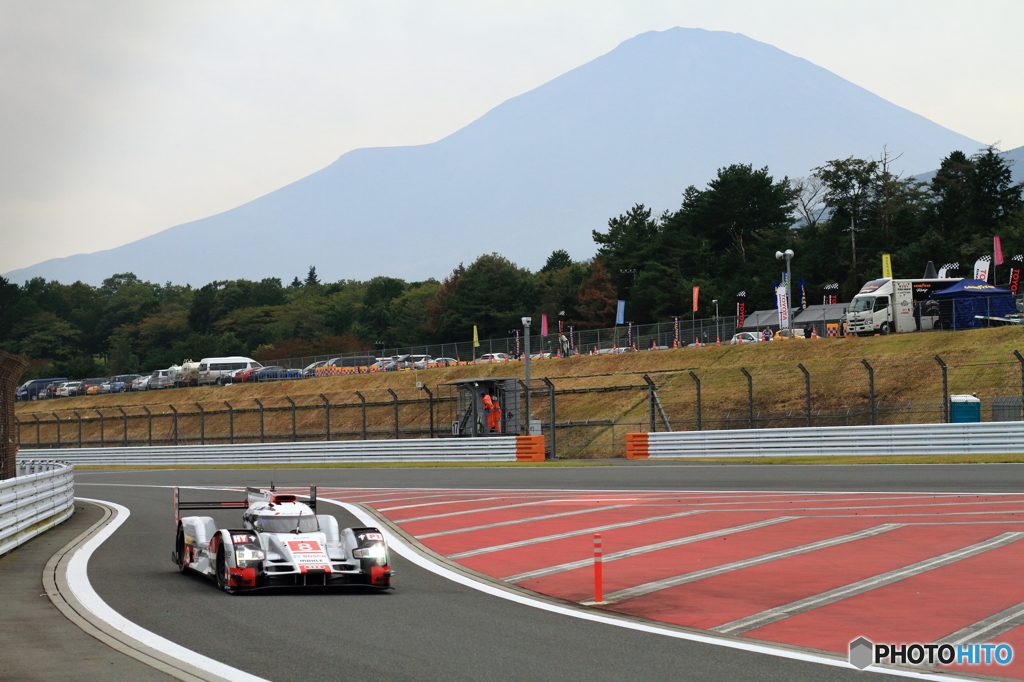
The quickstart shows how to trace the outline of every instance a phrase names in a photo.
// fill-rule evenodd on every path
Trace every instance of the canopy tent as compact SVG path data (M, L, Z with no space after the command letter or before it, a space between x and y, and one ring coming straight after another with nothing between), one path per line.
M978 279L964 279L949 287L931 294L931 299L939 301L939 325L944 328L951 329L977 328L983 326L983 318L1002 317L1015 313L1016 309L1012 292Z
M972 297L1013 296L1010 290L998 287L981 280L973 279L964 279L949 287L932 293L930 298L940 300L944 299L964 297Z
M790 326L794 328L802 328L809 322L818 327L820 335L824 333L823 323L839 323L844 319L849 302L824 305L812 305L803 310L799 309L793 309ZM760 330L766 327L777 329L779 325L778 309L754 311L746 316L743 326L737 331L747 331Z
M796 311L796 315L794 319L795 324L802 326L809 322L814 323L825 323L830 322L837 323L843 320L846 314L849 303L837 303L835 304L828 304L810 305L806 309Z

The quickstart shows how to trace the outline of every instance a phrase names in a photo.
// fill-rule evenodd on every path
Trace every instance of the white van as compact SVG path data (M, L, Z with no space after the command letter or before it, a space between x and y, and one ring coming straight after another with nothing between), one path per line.
M239 370L263 367L261 363L250 358L239 356L205 358L200 361L198 368L198 385L218 384L222 385L229 382L232 375Z

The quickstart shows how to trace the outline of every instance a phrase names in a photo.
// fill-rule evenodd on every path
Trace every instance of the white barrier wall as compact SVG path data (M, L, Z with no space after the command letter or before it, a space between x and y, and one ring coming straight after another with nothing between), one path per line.
M220 445L196 445L62 449L58 451L62 459L77 465L166 465L316 463L371 462L544 461L544 439L540 436L502 436L495 437L357 441L329 441ZM31 456L55 452L43 450L28 451L23 449L21 454Z
M73 466L65 462L45 461L22 461L17 463L17 477L0 481L0 556L70 517L74 509Z
M1003 454L1024 453L1024 422L980 422L974 423L822 427L779 429L718 430L635 434L627 434L627 457L636 459L651 458L716 457L836 456Z

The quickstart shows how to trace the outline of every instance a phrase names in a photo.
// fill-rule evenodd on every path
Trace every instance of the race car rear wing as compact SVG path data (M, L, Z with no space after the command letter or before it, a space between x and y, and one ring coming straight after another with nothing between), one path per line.
M284 494L278 493L272 483L270 490L249 487L245 488L246 498L242 501L180 501L178 486L173 487L173 500L176 526L180 521L180 510L214 510L237 509L248 509L254 501L264 499L270 502L296 502L298 497L294 494ZM304 503L316 514L316 486L310 486L309 500Z

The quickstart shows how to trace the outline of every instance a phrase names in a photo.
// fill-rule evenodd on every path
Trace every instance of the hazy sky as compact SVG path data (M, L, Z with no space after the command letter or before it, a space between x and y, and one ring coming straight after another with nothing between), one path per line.
M111 248L174 225L224 211L316 171L353 148L430 143L458 129L496 105L607 52L635 34L678 26L738 32L809 60L889 100L967 136L1008 149L1024 145L1024 0L862 0L842 3L801 0L613 0L482 2L375 0L344 2L236 0L0 1L0 273L51 258ZM199 244L182 244L180 250L157 257L185 259Z

